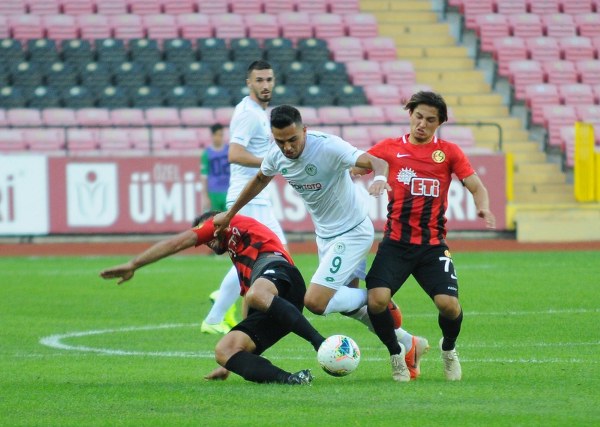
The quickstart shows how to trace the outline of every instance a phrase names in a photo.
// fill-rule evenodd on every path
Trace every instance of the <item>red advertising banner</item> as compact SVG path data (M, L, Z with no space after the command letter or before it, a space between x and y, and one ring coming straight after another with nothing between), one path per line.
M48 158L49 190L49 234L171 233L180 231L190 225L197 214L203 212L198 159L177 157L115 158ZM271 195L275 215L280 220L285 231L292 232L314 232L312 222L298 194L279 176L274 180ZM492 210L497 217L498 227L505 227L505 166L504 155L471 155L471 162L489 190ZM476 216L475 208L471 194L455 179L450 188L447 214L449 230L476 230L485 228L484 222ZM382 231L386 213L387 197L371 199L370 215L377 230ZM357 182L357 185L368 185L368 177Z

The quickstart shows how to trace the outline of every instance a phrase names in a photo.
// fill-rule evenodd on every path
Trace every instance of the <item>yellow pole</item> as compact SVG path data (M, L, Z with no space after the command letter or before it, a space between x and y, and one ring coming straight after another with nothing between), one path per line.
M589 202L595 200L594 142L594 134L593 127L590 123L576 122L575 127L574 181L574 194L577 201L582 202Z

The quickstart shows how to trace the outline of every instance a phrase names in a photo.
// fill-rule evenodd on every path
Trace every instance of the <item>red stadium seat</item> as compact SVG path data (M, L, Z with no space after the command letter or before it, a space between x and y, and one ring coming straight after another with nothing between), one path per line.
M381 67L385 83L400 86L415 83L416 74L413 63L407 60L391 60L389 61L381 61Z
M502 0L496 2L497 13L507 15L511 15L522 14L527 12L527 0Z
M33 39L40 39L45 37L44 27L42 23L42 17L37 15L25 14L20 15L9 15L8 24L11 29L12 34L12 38L23 41Z
M58 128L36 128L34 129L26 129L23 131L25 140L29 149L30 150L36 152L43 152L48 155L65 155L65 133L64 129Z
M362 125L349 125L341 127L341 137L348 142L357 148L365 150L371 147L371 137L369 133L369 127Z
M591 0L559 0L560 5L563 13L572 15L579 14L591 14L593 11L593 5Z
M323 39L327 40L334 37L339 37L346 36L346 26L341 15L328 13L313 13L310 17L313 27L315 38Z
M181 123L178 110L174 108L169 108L158 107L154 108L150 108L145 111L145 117L148 124L155 126L176 125L180 125Z
M475 139L472 128L465 126L441 126L438 131L438 135L441 139L449 141L457 144L463 148L474 147L475 145Z
M541 19L539 15L524 13L520 13L515 15L509 15L508 20L512 34L515 36L527 38L532 37L539 37L544 35L544 27Z
M7 153L24 151L28 148L24 137L24 131L21 129L3 129L0 133L0 153Z
M166 39L172 39L179 38L178 28L175 15L161 14L147 14L142 16L142 23L148 38L162 41Z
M110 111L111 123L116 126L146 126L146 121L143 110L134 108L118 108Z
M580 14L574 15L574 21L577 28L580 36L589 37L591 38L600 36L600 12L596 13L590 13Z
M545 15L560 12L560 7L559 0L542 0L544 1L536 0L527 0L530 13L541 15Z
M578 120L589 122L600 123L600 105L591 104L585 105L584 106L582 103L575 105L575 109L577 116Z
M507 77L509 74L509 65L511 61L520 60L526 60L528 57L528 51L525 40L520 37L515 37L509 36L507 37L503 37L497 38L494 42L493 56L498 65L498 73L502 76Z
M63 14L75 16L86 14L91 14L96 12L95 8L97 3L98 4L102 2L99 0L60 0L62 4ZM102 13L99 10L98 13Z
M99 14L84 14L76 16L77 24L80 30L80 38L90 41L111 38L112 38L112 27L108 16Z
M176 21L181 33L181 37L187 39L194 40L202 38L210 38L214 36L214 29L207 14L194 13L192 14L181 14L176 16Z
M128 0L128 2L130 13L137 15L151 15L163 13L162 12L161 0Z
M525 86L525 99L526 105L530 108L531 112L532 121L534 124L543 125L544 122L543 107L547 105L557 105L561 103L561 97L559 91L558 86L554 84L541 83Z
M282 37L290 39L296 44L299 39L306 38L313 38L313 27L308 13L304 12L283 12L278 14L278 20L282 33Z
M543 69L546 74L548 83L555 83L559 84L572 83L576 83L578 80L578 74L576 70L574 62L568 61L549 61L543 63Z
M145 31L141 15L126 14L124 15L111 15L109 19L114 33L114 37L118 39L130 40L133 39L145 38Z
M549 145L563 149L565 148L561 146L560 132L560 128L564 126L571 126L577 119L575 107L562 105L548 105L543 108L544 124L549 133Z
M480 38L481 45L481 49L487 52L491 52L494 47L494 41L500 38L510 36L510 26L507 17L503 15L494 13L489 13L487 14L482 14L476 17L477 28L478 28L477 32Z
M401 104L402 98L399 87L398 86L386 84L370 84L364 86L365 94L370 104L377 105L384 105Z
M0 15L9 16L27 14L27 5L25 0L12 0L10 1L0 1Z
M369 37L361 39L365 59L380 61L393 60L397 59L397 48L393 38L384 36L380 36L376 37Z
M28 4L29 9L29 13L35 15L53 15L61 13L59 0L36 0L34 1L29 1Z
M216 122L221 124L224 126L229 126L229 124L233 115L234 109L233 107L218 107L214 109L215 119Z
M75 16L60 14L58 15L45 15L42 19L42 25L45 27L47 38L52 39L56 41L61 40L75 39L79 38L79 28Z
M104 15L120 15L128 13L128 9L127 0L102 0L96 2L97 13Z
M385 139L390 138L396 138L408 133L408 127L399 125L373 125L368 127L371 143L373 145Z
M573 36L572 37L560 38L559 43L564 60L575 61L585 59L594 59L595 55L595 49L590 38L587 37Z
M360 12L360 0L328 0L328 7L331 13L343 14L356 13Z
M41 111L43 124L47 126L75 126L79 124L75 113L75 110L66 108L48 108Z
M98 131L98 141L100 149L104 152L110 152L110 154L120 154L119 151L128 151L134 148L130 140L129 130L125 128L105 128Z
M77 118L79 124L83 126L107 126L112 124L110 114L110 110L102 108L84 108L76 110L76 114Z
M574 83L570 84L560 84L558 87L562 102L567 105L576 105L581 104L583 105L595 103L595 96L592 85L580 83Z
M352 124L354 123L349 107L337 106L325 106L323 107L317 107L317 113L319 118L319 122L327 125L331 125Z
M180 116L181 124L188 126L210 126L216 123L216 121L213 110L212 108L200 107L190 107L186 108L182 108L180 111Z
M534 60L543 61L556 61L561 59L561 50L557 39L552 37L532 37L534 38L529 38L525 41L530 58Z
M272 39L280 37L281 29L276 16L262 13L260 14L248 14L244 16L245 23L247 28L248 37L260 40Z
M75 155L86 154L97 154L98 146L98 131L93 129L72 128L68 128L66 132L66 147L68 152Z
M163 7L164 13L173 15L190 14L195 13L196 7L195 8L196 0L169 0L167 1L163 1Z
M354 122L358 124L382 124L387 122L384 111L382 106L370 105L360 105L356 106L350 106L350 112Z
M582 83L595 84L600 84L600 60L585 59L587 60L579 60L575 62L575 66L579 77L579 79Z
M493 13L495 12L495 0L463 0L463 14L465 18L465 26L469 29L478 29L477 20L478 15Z
M336 38L333 38L328 41L329 48L332 54L333 60L337 62L347 62L355 60L360 60L364 59L363 49L361 39L356 37L340 37Z
M354 60L346 62L346 68L352 84L356 86L362 86L366 84L384 83L384 78L380 63L379 61L369 60Z
M314 126L320 122L318 115L317 108L308 106L299 106L296 108L300 111L303 122L309 126Z
M576 29L573 17L570 15L559 13L549 13L551 14L542 15L542 21L544 25L546 35L549 37L567 37L576 35Z
M405 110L403 105L397 104L399 105L384 105L383 109L386 120L390 123L395 123L408 122L409 118L409 113Z
M372 13L344 13L342 15L346 28L347 35L353 37L375 37L379 36L379 31L377 18Z
M264 6L262 0L246 0L242 1L232 1L231 6L232 12L244 15L249 14L258 14L263 13Z
M545 74L540 62L533 60L517 60L510 62L508 71L509 75L509 81L513 84L515 91L515 98L519 100L525 100L525 88L529 85L534 84L543 83Z
M327 11L328 0L302 0L296 2L296 7L297 11L301 12L312 13L326 13Z
M278 14L284 12L295 12L295 0L269 0L265 2L264 6L265 10L265 13L270 14Z
M229 9L228 2L219 0L220 1L210 0L198 0L198 13L205 13L210 15L219 14L224 14L229 13Z
M43 122L40 110L36 109L20 108L15 108L6 110L6 118L9 124L16 127L23 126L41 126Z
M246 31L246 26L242 15L238 14L227 13L225 14L216 14L210 15L211 22L215 32L215 37L229 40L235 38L243 38L247 36Z

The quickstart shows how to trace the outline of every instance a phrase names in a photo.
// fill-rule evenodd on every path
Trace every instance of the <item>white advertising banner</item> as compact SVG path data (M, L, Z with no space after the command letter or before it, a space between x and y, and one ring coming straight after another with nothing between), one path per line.
M49 179L47 161L47 157L34 155L14 156L0 156L0 235L32 235L49 233L48 184Z

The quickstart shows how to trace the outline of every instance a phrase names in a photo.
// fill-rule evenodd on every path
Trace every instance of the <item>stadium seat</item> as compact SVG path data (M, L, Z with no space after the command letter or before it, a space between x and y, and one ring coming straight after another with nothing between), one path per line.
M81 85L89 91L93 93L98 93L106 87L112 85L112 75L107 64L95 62L88 62L80 71Z
M8 15L8 24L11 29L12 34L12 38L21 41L36 39L41 39L45 37L44 27L42 23L42 17L38 15L26 14L22 14L18 15Z
M472 128L465 126L456 126L446 125L438 128L437 134L439 138L455 143L462 148L469 148L475 146L475 139Z
M111 109L116 108L123 108L128 107L129 103L129 96L128 98L130 92L121 87L115 86L108 86L103 89L97 95L97 99L96 103L98 107L103 108Z
M333 105L334 103L334 96L326 87L322 87L318 85L313 85L305 88L305 90L300 94L301 100L302 105L307 106L319 107Z
M283 81L288 86L294 86L300 88L304 88L316 84L316 75L312 65L310 62L302 61L294 61L282 69L280 73Z
M7 16L26 14L27 12L27 5L25 0L12 0L10 1L6 1L0 2L0 14Z
M595 98L595 102L596 104L600 104L600 83L596 83L598 84L592 84L590 85L592 88Z
M128 9L127 0L104 0L100 1L96 1L96 5L97 13L101 15L108 15L106 16L115 15L120 15L128 13ZM77 1L79 0L72 0Z
M119 40L128 41L134 39L146 38L146 34L141 15L129 14L124 14L122 15L111 15L109 19L110 20L110 24L113 30L114 38Z
M544 29L542 21L539 15L524 13L517 14L508 16L508 22L510 26L512 35L514 36L526 38L535 37L540 37L544 35ZM502 1L498 4L504 3Z
M403 126L399 125L372 125L368 127L369 134L371 141L371 145L374 145L379 142L385 139L390 138L396 138L401 136L407 133L407 128Z
M180 111L180 121L182 125L189 126L210 126L217 122L216 121L213 110L212 108L196 107L190 108L182 108Z
M148 108L159 107L163 105L163 96L160 90L153 86L142 86L135 91L131 96L131 103L133 107L146 109Z
M465 26L469 29L475 30L478 28L477 23L477 16L484 14L494 13L495 4L495 0L464 0L463 5L463 14L465 21Z
M496 2L497 12L498 14L509 15L523 14L527 12L527 0L504 0Z
M545 15L552 14L560 12L560 7L559 0L546 0L542 1L536 0L527 0L529 11L534 14L541 15Z
M507 77L509 74L509 65L511 61L520 60L526 60L528 57L528 51L525 40L520 37L507 36L509 37L501 37L494 40L494 45L492 54L498 65L498 72L500 76ZM559 53L558 48L556 53Z
M65 133L64 129L54 128L36 128L32 129L25 129L23 132L25 140L29 150L33 152L42 152L47 155L54 156L60 156L65 154Z
M368 126L358 125L348 125L341 127L341 137L348 142L357 148L365 150L371 147L371 138Z
M67 62L54 62L47 68L46 75L46 84L58 91L62 92L67 88L78 84L78 72L72 64Z
M313 126L319 123L318 112L317 108L308 106L297 106L296 108L298 109L301 115L303 123L309 126Z
M98 142L100 150L105 154L111 154L120 155L124 151L128 151L133 149L133 145L130 140L130 135L128 130L124 128L103 128L98 130Z
M400 91L398 86L386 84L379 84L374 84L364 85L364 90L367 98L370 104L375 105L385 105L400 104L402 100L401 97Z
M128 0L128 4L129 8L131 14L140 15L140 16L160 14L162 13L161 0Z
M494 47L494 42L496 39L506 37L510 35L510 27L508 18L504 15L495 13L489 13L485 14L481 14L475 18L478 31L477 30L480 40L480 47L483 51L492 52Z
M192 88L183 85L179 85L165 90L164 93L167 106L176 108L193 107L197 107L201 102L196 90Z
M164 92L182 84L179 72L175 64L168 62L157 62L148 74L150 85L164 93Z
M24 49L20 40L12 39L6 39L0 40L0 55L3 59L5 64L11 64L23 62L26 58Z
M230 61L230 56L229 51L227 48L225 39L221 38L207 38L205 39L199 39L197 45L198 53L201 61L208 63L213 70L217 70L225 62Z
M408 123L409 116L407 111L405 110L403 105L397 104L399 105L386 105L382 106L385 117L387 122L393 124L404 123Z
M509 80L513 86L515 91L515 98L519 100L525 100L525 90L526 86L533 84L543 83L545 78L545 73L540 62L533 60L516 60L514 61L510 61L508 69L509 76Z
M69 88L62 93L62 97L63 105L67 108L71 108L75 109L86 108L93 106L95 101L94 94L85 86L74 86Z
M147 84L147 75L141 63L128 61L122 63L116 68L114 70L114 76L115 84L121 87L129 94L133 93L139 88Z
M318 118L320 123L328 125L341 125L354 124L354 120L351 114L350 108L342 106L322 106L317 108L317 112Z
M579 35L585 37L596 37L600 36L600 10L596 13L592 13L578 14L574 15L574 22L577 28Z
M180 37L190 40L205 39L214 37L214 29L211 24L209 15L197 13L186 13L184 14L176 15L176 23L182 36Z
M557 84L540 83L538 84L532 84L525 87L525 100L526 104L531 110L531 117L534 124L542 125L544 122L543 107L547 105L557 105L561 103L561 98Z
M218 14L210 15L211 23L215 32L215 37L229 40L235 38L242 38L247 37L246 26L242 15L229 13L225 13L223 14Z
M362 105L358 106L350 106L350 112L354 122L357 124L381 124L386 123L386 119L383 108L382 106L370 105Z
M294 43L297 43L299 39L314 37L313 28L309 14L305 12L282 12L278 14L278 20L281 30L281 35L282 37L291 39Z
M416 74L413 63L408 60L391 60L387 61L380 61L381 67L385 83L399 86L407 84L411 84L415 82Z
M0 153L11 153L23 151L27 150L27 145L24 136L24 129L4 129L0 134Z
M543 36L541 37L534 37L526 39L525 42L529 56L531 59L539 61L556 61L561 59L561 52L560 47L556 38Z
M433 91L433 89L430 85L421 83L414 83L412 84L407 84L399 87L400 97L400 103L403 105L410 99L412 95L420 91ZM448 122L452 122L453 120L452 110L449 106L448 111Z
M325 62L330 60L330 51L326 40L315 38L307 38L305 39L299 39L297 42L298 59L302 61L311 63L315 67L316 67Z
M263 41L267 39L275 39L281 36L281 29L276 15L260 13L252 13L244 15L244 19L247 30L248 37ZM236 2L233 4L242 4L242 2Z
M341 106L345 106L349 107L357 105L364 105L368 104L368 100L363 87L355 86L349 84L341 87L336 90L335 95L335 105Z
M295 6L296 0L268 0L270 1L265 1L264 5L264 9L266 14L278 14L284 12L292 12L295 10Z
M129 136L130 142L135 149L143 153L147 153L150 152L151 142L151 134L149 128L141 127L135 128L129 128Z
M272 98L269 105L274 106L285 104L292 105L299 105L301 101L300 94L298 90L295 86L291 85L281 84L277 84L273 90Z
M201 91L215 84L215 77L212 68L205 62L191 62L186 68L182 70L183 83L188 87L196 91Z
M590 104L585 105L581 103L574 106L578 120L600 124L600 105Z
M162 43L166 39L175 39L180 37L176 21L176 17L173 15L159 13L143 15L142 22L146 35L150 39L155 39Z
M173 63L179 71L185 70L189 65L189 64L197 61L196 51L193 49L192 42L186 39L177 38L175 39L170 39L164 40L163 45L164 57L166 62Z
M366 38L369 37L375 37L379 36L378 22L376 17L371 13L360 13L346 13L340 14L343 18L346 29L346 35L352 37Z
M236 92L241 88L246 86L245 80L246 76L246 72L248 64L239 62L227 61L221 65L221 67L216 70L216 74L218 85L228 90L231 95Z
M179 153L183 152L196 151L200 151L200 144L197 133L194 129L176 128L164 128L159 130L159 134L158 141L162 147Z
M60 94L55 88L47 86L37 86L31 93L28 99L27 106L30 108L40 109L45 108L56 108L60 106Z
M43 125L48 126L61 126L70 127L78 125L78 121L76 115L75 110L66 108L46 108L41 110L41 114Z
M580 14L592 14L593 8L592 1L588 0L559 0L559 2L562 13L573 15ZM596 12L600 12L600 11L596 10Z
M154 40L146 38L140 39L133 39L129 41L128 46L129 55L131 59L131 61L140 65L146 73L153 68L156 63L162 61L162 52L158 44L157 40Z
M116 64L120 64L127 61L127 52L124 41L120 39L114 39L102 39L94 40L94 50L95 50L98 62L106 63L109 67Z
M214 85L209 87L203 91L200 95L201 101L202 102L201 106L206 107L216 108L223 107L230 107L232 104L232 94L228 89L218 85Z
M231 12L243 15L254 14L259 14L263 12L263 0L246 0L242 2L240 1L234 1L230 2Z
M25 95L28 96L34 88L43 84L42 66L32 62L23 61L23 62L11 64L9 73L10 73L13 85L21 87Z
M590 59L586 60L581 60L574 62L581 82L595 85L600 83L600 60L593 60Z
M167 1L163 1L162 3L165 14L178 15L187 14L191 14L195 12L195 6L196 2L193 0L169 0Z
M254 61L262 58L263 52L258 40L253 38L235 38L230 40L230 50L233 61L249 64Z
M42 17L42 24L45 29L46 36L50 39L58 41L68 39L75 39L79 37L79 28L75 17L71 15L60 14L56 15L46 15Z
M346 36L346 25L341 15L322 12L323 13L313 13L310 18L313 26L314 34L315 38L327 40L333 37L339 37Z
M543 63L542 67L547 76L547 82L560 84L571 83L577 83L578 77L574 62L565 60L563 61L552 61Z
M76 18L76 23L80 30L80 37L85 40L105 39L113 37L110 21L107 15L97 14L90 14L78 15Z
M62 40L60 50L65 61L72 64L80 71L89 62L93 61L94 55L89 40L77 39L72 40Z
M53 15L61 13L59 0L37 0L28 2L28 13L35 15Z
M360 0L328 0L328 9L333 13L341 14L360 13Z
M91 127L96 126L111 126L110 110L103 108L81 108L76 111L76 115L78 122L81 126L87 126Z
M41 126L43 123L40 110L35 109L21 108L15 108L6 110L6 118L9 125L16 127L22 127Z
M365 59L380 61L393 60L397 59L397 50L395 42L393 38L385 36L379 36L377 37L368 37L361 40Z
M229 124L233 115L234 111L234 107L230 106L226 107L218 107L214 109L215 120L216 122L221 124L224 126L229 126Z
M315 71L319 84L327 87L331 91L335 93L341 88L349 84L349 78L347 74L346 66L344 63L332 61L326 61L326 62L319 64L315 67Z
M98 150L98 131L94 129L84 128L67 128L66 133L66 152L72 155L91 154L89 155L100 154L95 150Z
M365 59L363 51L362 39L355 37L336 37L338 38L333 38L328 41L329 48L331 52L332 59L337 62L346 62L354 60L360 60Z
M143 110L134 108L117 108L110 110L110 118L112 125L117 126L145 126L146 122L144 112Z
M352 84L356 86L362 86L367 84L384 83L384 76L379 61L369 60L355 60L346 62L346 68Z
M198 12L208 14L208 15L223 14L229 13L229 5L227 1L203 0L197 0Z
M558 147L564 150L564 147L561 147L560 131L560 127L573 125L577 118L575 107L563 105L548 105L543 107L544 125L548 130L549 137L548 142L551 147Z
M574 36L576 35L576 28L573 17L569 15L556 12L555 13L545 14L541 15L545 30L545 35L549 37L557 37L555 38Z
M80 15L91 14L95 12L95 8L97 4L101 3L101 1L95 0L59 0L62 5L62 13L76 17ZM114 0L108 0L109 3ZM99 10L98 13L102 13Z
M570 37L559 38L559 46L560 46L563 58L568 61L574 61L586 59L595 59L595 49L590 38L577 36Z
M10 30L9 21L8 17L4 15L0 15L0 39L9 39L10 37Z
M293 45L293 42L289 39L276 37L278 38L269 38L264 41L264 53L265 59L275 66L283 67L292 62L297 60L297 52Z
M297 1L296 4L297 10L300 12L304 12L313 14L322 13L327 13L328 1L326 0L303 0L301 1Z
M28 40L26 43L29 60L31 62L42 66L42 68L46 67L48 63L53 63L60 60L55 41L50 39L37 39L35 40Z
M596 99L592 85L581 83L564 84L558 85L558 88L562 103L566 105L576 105L580 104L583 105L594 104Z

